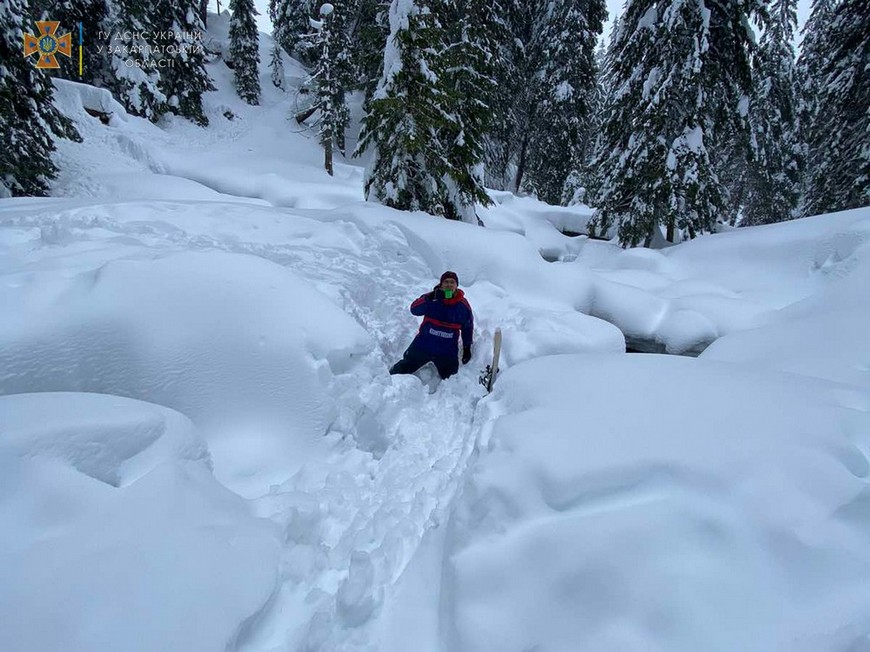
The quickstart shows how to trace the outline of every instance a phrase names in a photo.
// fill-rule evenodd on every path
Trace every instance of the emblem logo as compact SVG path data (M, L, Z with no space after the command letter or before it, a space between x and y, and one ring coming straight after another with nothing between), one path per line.
M28 57L34 54L38 54L38 60L35 68L46 69L59 69L60 65L56 55L61 54L68 57L72 56L72 37L70 33L59 36L56 33L59 26L59 21L37 21L36 25L39 32L38 37L28 33L24 33L24 56Z

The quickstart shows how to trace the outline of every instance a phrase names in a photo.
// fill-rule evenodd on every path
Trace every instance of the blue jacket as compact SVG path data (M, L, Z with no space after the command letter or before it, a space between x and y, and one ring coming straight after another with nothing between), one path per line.
M432 292L420 296L410 306L411 313L424 318L417 335L408 349L434 356L458 356L460 332L464 348L472 345L473 331L473 315L472 310L461 289L457 289L453 297L449 299L434 300Z

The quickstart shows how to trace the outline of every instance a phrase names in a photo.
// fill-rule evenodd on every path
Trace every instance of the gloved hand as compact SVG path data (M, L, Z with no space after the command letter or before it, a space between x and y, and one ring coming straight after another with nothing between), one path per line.
M443 301L445 297L444 292L441 288L437 288L432 294L432 300L437 301Z
M466 345L463 349L462 358L462 363L467 364L470 360L472 356L471 347Z

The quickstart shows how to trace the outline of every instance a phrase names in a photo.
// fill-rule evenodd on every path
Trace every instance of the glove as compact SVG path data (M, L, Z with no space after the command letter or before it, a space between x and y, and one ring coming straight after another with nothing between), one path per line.
M467 346L463 348L462 359L462 364L467 364L470 360L472 356L471 347Z
M435 301L443 301L445 297L444 295L444 291L442 289L438 288L432 294L432 300Z

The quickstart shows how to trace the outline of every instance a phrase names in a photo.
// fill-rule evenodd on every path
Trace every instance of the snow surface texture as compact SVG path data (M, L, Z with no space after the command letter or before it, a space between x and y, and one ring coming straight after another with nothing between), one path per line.
M259 611L270 599L278 578L279 539L273 526L251 516L244 501L217 483L211 474L207 450L188 418L170 409L119 397L79 393L33 393L0 397L0 520L0 615L0 649L12 651L39 650L218 650L237 637L247 618Z
M858 411L841 386L728 365L662 356L563 356L531 361L507 372L485 412L497 415L481 442L481 456L471 474L453 523L447 546L450 637L445 647L451 650L818 650L853 649L870 628L870 519L870 464L870 402ZM578 395L590 409L577 409Z
M87 652L97 649L270 652L276 650L482 651L489 650L861 650L870 647L870 441L868 209L706 237L661 251L627 250L558 231L582 231L587 208L558 209L496 192L497 205L481 213L487 229L362 203L362 166L337 158L335 178L324 174L317 139L292 121L292 96L273 87L264 66L262 106L250 108L232 94L231 72L218 62L210 69L220 90L206 95L208 130L171 117L157 126L125 114L97 91L60 83L58 103L86 137L82 144L59 141L57 199L0 200L0 623L0 649ZM418 377L387 374L420 323L406 308L447 269L456 270L476 314L473 361L431 393ZM500 378L490 398L477 383L497 325L505 332ZM702 352L699 358L624 355L626 337L651 342L670 352ZM83 111L95 103L114 112L106 126ZM226 39L226 18L209 20L212 39ZM305 72L287 59L288 87L296 86ZM264 36L260 61L267 61L272 42Z

